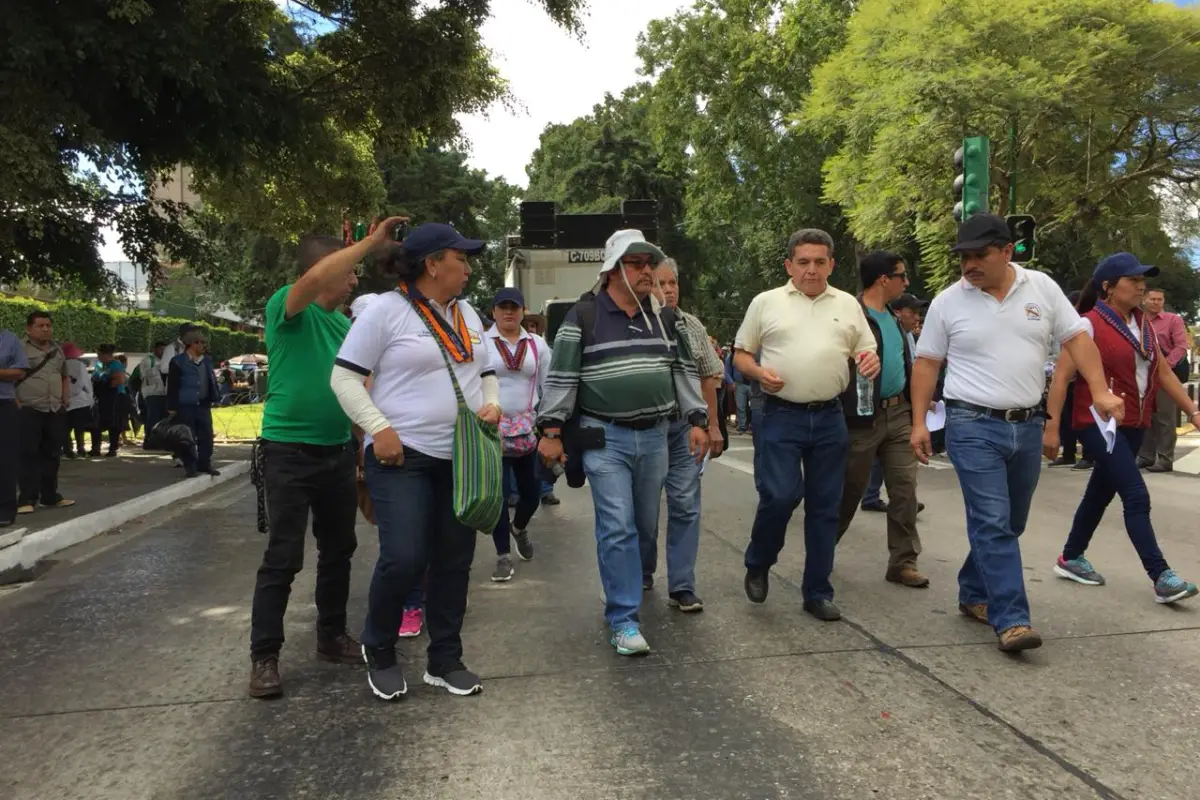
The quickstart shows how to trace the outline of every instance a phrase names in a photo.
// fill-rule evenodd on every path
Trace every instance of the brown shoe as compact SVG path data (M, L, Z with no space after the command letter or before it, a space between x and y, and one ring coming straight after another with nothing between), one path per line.
M990 625L987 614L987 603L967 604L960 603L959 608L960 612L969 618L986 625Z
M283 693L278 667L278 657L271 656L253 661L248 693L251 698L267 698L279 696Z
M889 569L885 575L885 579L889 582L896 583L913 588L924 588L928 587L930 582L928 577L919 572L916 568L909 566L893 569Z
M1039 648L1042 644L1042 640L1039 634L1029 626L1023 625L1017 625L1000 632L999 637L999 649L1004 652L1014 652Z
M317 657L326 661L343 664L363 664L364 658L361 644L348 634L344 633L330 641L318 641L317 648Z

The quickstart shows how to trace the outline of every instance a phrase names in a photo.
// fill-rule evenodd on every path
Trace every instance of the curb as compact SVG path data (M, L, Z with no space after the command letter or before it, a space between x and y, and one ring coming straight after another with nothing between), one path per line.
M0 585L28 580L39 563L51 555L88 540L174 502L196 495L247 473L250 467L249 461L239 461L219 465L222 474L217 477L195 478L187 479L118 504L26 535L17 543L0 551Z

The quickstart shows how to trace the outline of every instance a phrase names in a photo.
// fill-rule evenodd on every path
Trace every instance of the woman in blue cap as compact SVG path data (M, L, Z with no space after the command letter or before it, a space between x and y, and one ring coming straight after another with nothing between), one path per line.
M1157 346L1155 335L1141 308L1146 278L1158 275L1158 268L1143 264L1131 253L1118 253L1101 260L1081 294L1078 309L1099 350L1111 390L1125 401L1124 413L1111 448L1091 413L1091 393L1085 381L1075 381L1072 409L1062 409L1067 385L1076 373L1069 354L1064 351L1057 365L1047 403L1049 417L1043 439L1045 453L1057 456L1059 445L1058 415L1068 413L1086 449L1094 455L1095 464L1063 550L1053 569L1058 576L1086 585L1103 585L1105 581L1083 555L1112 497L1120 495L1127 532L1153 584L1157 603L1171 603L1197 595L1197 586L1180 578L1168 565L1159 548L1150 519L1150 495L1135 460L1153 412L1157 390L1162 387L1195 426L1200 414Z

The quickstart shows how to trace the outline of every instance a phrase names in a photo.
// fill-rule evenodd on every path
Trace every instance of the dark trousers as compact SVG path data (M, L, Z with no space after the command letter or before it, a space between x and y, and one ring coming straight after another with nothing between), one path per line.
M62 452L65 415L55 412L44 412L25 407L20 409L20 460L18 505L54 504L59 498L57 490L59 466Z
M15 519L17 506L17 487L20 459L20 412L14 400L0 400L0 523L10 523Z
M85 445L85 434L90 432L92 439L92 452L98 452L100 448L99 437L100 435L95 426L95 415L92 407L84 407L67 411L66 422L67 429L64 438L64 454L72 455L76 452L81 456L87 453L87 449Z
M122 416L117 393L112 392L104 396L98 397L96 405L96 425L91 454L97 457L100 453L100 439L107 433L110 454L119 451L120 435L127 423Z
M356 548L357 499L355 453L349 446L326 446L265 442L262 449L269 529L268 542L256 579L251 622L251 653L254 658L278 655L284 642L284 617L294 577L302 569L310 508L312 512L312 528L318 551L315 597L318 640L329 641L345 633L352 557Z
M1149 577L1155 581L1168 567L1157 542L1150 519L1150 496L1135 459L1142 444L1146 429L1119 427L1112 454L1107 452L1102 434L1094 425L1078 431L1085 447L1095 454L1095 465L1077 511L1062 556L1068 560L1083 556L1108 506L1117 494L1122 502L1126 531Z
M186 469L195 468L204 471L212 468L214 434L211 408L207 406L185 406L178 409L177 419L191 429L195 438L195 448L187 450L180 455Z
M833 567L845 470L849 447L849 438L842 410L836 406L814 411L768 399L760 416L755 417L755 477L759 500L749 544L745 553L745 567L751 570L766 570L775 564L784 544L787 525L802 500L805 504L804 525L806 556L801 592L805 600L832 600L834 591L829 579Z
M1070 381L1067 386L1067 390L1059 422L1060 428L1060 439L1063 459L1069 462L1073 462L1077 459L1076 449L1080 438L1072 423L1072 416L1075 381ZM1084 439L1083 444L1082 459L1089 461L1094 461L1092 450L1088 442Z
M470 569L474 555L477 534L457 519L453 509L453 468L451 460L434 458L405 447L401 465L384 466L375 458L372 446L364 454L365 473L378 524L379 555L370 584L368 610L361 639L365 647L388 650L395 646L406 598L423 582L428 564L428 585L425 601L425 620L430 640L427 652L429 671L440 675L462 661L461 630L465 613Z
M503 460L505 468L511 469L519 498L512 521L511 526L519 530L525 529L540 504L541 486L536 469L538 455L535 451L523 456L515 457L506 456ZM509 510L506 503L493 534L494 542L498 556L507 555L511 552Z
M165 418L167 414L166 401L165 395L159 395L155 396L143 396L143 400L145 407L145 426L147 433L147 439L149 438L148 434L158 422Z

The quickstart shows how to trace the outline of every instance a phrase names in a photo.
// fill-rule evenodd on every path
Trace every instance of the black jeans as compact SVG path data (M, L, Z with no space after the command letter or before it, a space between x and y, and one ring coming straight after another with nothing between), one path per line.
M211 408L207 406L185 406L178 409L176 419L190 428L194 435L196 444L194 449L189 449L179 455L186 468L197 468L203 472L212 468L212 461L214 437L213 424Z
M99 440L99 433L95 427L95 416L92 407L84 407L71 410L67 412L66 423L67 428L64 438L64 446L63 451L65 455L72 456L77 452L80 456L86 455L87 451L85 444L85 433L90 433L92 437L92 451L98 451L100 447Z
M1060 440L1062 451L1062 459L1073 464L1077 459L1076 446L1082 439L1078 434L1073 425L1073 403L1075 380L1068 383L1062 411L1060 415ZM1093 462L1094 458L1087 440L1083 438L1082 445L1082 459Z
M59 466L62 452L65 415L57 412L42 412L23 406L20 410L20 466L18 482L19 488L18 505L54 504L59 498L57 490Z
M11 523L15 519L17 506L17 485L20 459L20 412L14 400L0 400L0 523Z
M523 456L515 457L506 456L503 460L505 466L512 468L519 500L511 524L513 528L524 530L540 504L541 484L536 471L536 463L540 458L535 450ZM511 552L509 510L506 503L502 510L497 526L492 533L498 557Z
M324 446L271 442L264 442L262 449L269 525L268 542L256 580L251 619L251 654L254 659L278 655L284 642L284 617L293 580L302 567L310 507L318 552L315 596L318 640L329 641L346 632L346 614L352 558L357 546L355 531L357 504L355 453L350 446Z
M403 463L397 466L381 466L370 446L364 456L366 481L377 517L380 551L370 585L368 611L362 636L364 646L388 651L395 646L406 598L424 580L427 564L429 575L425 618L430 639L427 654L430 673L443 674L462 661L461 630L465 613L470 569L473 560L477 533L456 519L453 509L453 469L451 460L437 459L405 447Z

